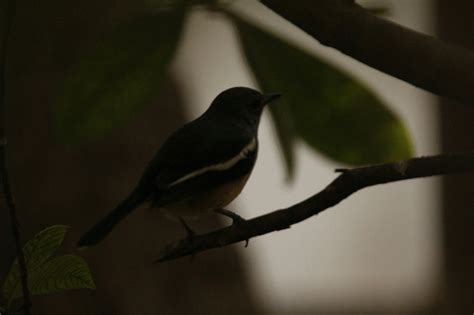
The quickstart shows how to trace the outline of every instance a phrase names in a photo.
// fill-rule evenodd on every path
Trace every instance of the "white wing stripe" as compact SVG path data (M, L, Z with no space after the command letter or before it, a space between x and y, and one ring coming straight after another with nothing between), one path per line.
M256 149L257 142L255 137L239 152L238 155L224 162L212 165L199 169L188 174L176 180L167 186L168 188L197 176L201 175L209 171L222 171L227 170L231 168L235 165L241 160L247 157L248 154Z

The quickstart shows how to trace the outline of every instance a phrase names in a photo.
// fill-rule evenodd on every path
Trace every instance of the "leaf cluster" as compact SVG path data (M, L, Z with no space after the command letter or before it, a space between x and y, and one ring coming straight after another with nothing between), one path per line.
M66 234L68 227L63 225L55 225L42 230L37 234L23 246L23 250L28 276L28 288L31 295L38 295L49 294L70 289L95 289L95 285L88 266L84 259L80 256L68 254L64 255L53 255L62 243ZM6 305L2 308L7 311L11 310L14 301L22 296L22 292L19 263L17 259L15 259L3 283L3 288L2 292Z
M328 63L319 57L229 12L223 3L221 11L229 17L237 29L244 56L260 87L265 91L282 93L285 97L276 105L270 107L271 115L286 166L288 178L292 177L295 167L295 144L299 139L325 157L344 164L359 165L406 158L412 155L412 146L407 130L397 115L390 110L372 89L338 67ZM66 143L82 143L102 137L132 117L155 97L166 80L166 70L176 50L188 14L194 5L208 5L208 10L215 10L219 1L181 1L175 0L159 1L155 0L155 7L167 7L162 10L154 10L146 16L136 17L116 27L102 36L96 44L88 49L65 81L54 110L57 135Z

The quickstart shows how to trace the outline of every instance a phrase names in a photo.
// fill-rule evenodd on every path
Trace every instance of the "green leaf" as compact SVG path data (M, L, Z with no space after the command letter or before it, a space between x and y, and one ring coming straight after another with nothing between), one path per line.
M374 6L366 7L365 9L369 11L371 13L375 15L384 16L389 16L392 10L389 6L381 5L377 5L379 6Z
M33 269L29 275L29 288L31 295L37 295L48 294L70 289L80 289L84 288L89 289L95 289L95 286L87 264L83 258L75 255L64 255L53 258L34 270ZM13 293L11 298L14 299L20 297L22 293L20 288L17 288Z
M48 259L58 248L62 243L64 239L66 233L69 227L65 225L55 225L48 227L38 233L30 240L23 246L23 250L25 257L26 265L32 267L38 265L42 263Z
M378 97L368 88L344 72L324 62L295 46L255 27L235 17L244 51L258 81L264 90L282 93L283 98L289 105L291 119L294 123L297 134L310 146L333 160L354 165L375 163L409 157L412 152L411 143L406 129L396 115L386 108Z
M174 8L173 7L185 5L189 6L198 5L214 5L218 4L221 0L146 0L146 5L147 3L149 7L161 8L168 7Z
M293 179L295 166L294 153L294 145L296 136L293 124L291 120L290 111L288 104L284 101L280 101L275 105L271 105L268 107L270 111L274 127L278 141L281 152L285 163L286 175L287 180L291 181Z
M118 26L109 33L104 35L96 46L82 54L78 63L64 83L61 93L56 102L54 120L57 134L62 141L68 143L79 143L89 141L105 135L115 127L123 123L152 99L159 91L166 77L168 65L175 51L182 30L185 13L185 9L182 8L170 11L161 11L150 15L132 19Z
M42 230L37 234L23 246L23 252L28 273L30 273L41 266L57 249L61 244L67 231L68 227L64 225L55 225ZM13 263L4 283L3 288L3 294L6 300L10 300L14 291L21 291L21 285L20 272L17 258Z

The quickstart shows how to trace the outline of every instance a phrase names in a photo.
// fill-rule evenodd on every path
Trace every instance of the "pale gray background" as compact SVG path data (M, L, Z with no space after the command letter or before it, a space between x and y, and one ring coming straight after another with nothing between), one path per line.
M438 179L422 179L371 188L358 193L336 207L287 230L251 240L249 248L244 251L259 302L266 310L277 311L319 308L383 308L410 309L429 305L436 295L440 279L440 187ZM222 16L196 10L188 21L183 41L172 67L185 89L190 120L201 114L219 91L232 86L241 85L256 87L256 83L240 55L232 25ZM436 110L434 96L415 87L370 68L332 49L323 47L310 37L253 1L237 1L235 9L251 19L257 19L272 30L289 38L300 46L344 68L356 77L370 85L375 91L402 119L411 133L417 155L426 155L439 152ZM282 162L268 115L265 112L260 129L261 152L253 174L241 196L229 208L248 218L290 205L319 191L337 175L332 170L340 166L317 154L303 143L297 145L297 169L294 183L286 183ZM429 34L433 33L433 6L430 0L399 0L395 1L363 1L386 5L390 8L390 19L406 26Z

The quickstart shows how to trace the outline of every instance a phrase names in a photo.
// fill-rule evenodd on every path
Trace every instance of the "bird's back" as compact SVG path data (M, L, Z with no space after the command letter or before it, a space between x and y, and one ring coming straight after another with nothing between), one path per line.
M211 125L205 115L177 130L162 146L145 171L142 180L148 186L153 183L155 189L151 198L154 205L158 207L180 200L189 199L184 197L197 196L203 192L220 186L224 183L234 181L250 173L256 160L258 149L258 142L255 134L248 132L241 127L224 121L220 122L213 121Z

